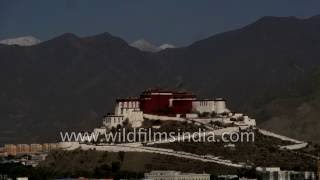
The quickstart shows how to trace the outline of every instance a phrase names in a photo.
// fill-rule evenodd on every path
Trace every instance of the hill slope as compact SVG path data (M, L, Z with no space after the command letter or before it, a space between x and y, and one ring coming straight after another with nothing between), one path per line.
M320 118L320 70L316 68L309 76L305 81L295 84L295 86L290 88L283 92L283 94L275 97L271 100L262 105L257 108L257 116L265 119L265 121L260 124L263 127L274 131L275 132L283 133L296 138L304 139L320 143L318 130L320 127L319 116Z

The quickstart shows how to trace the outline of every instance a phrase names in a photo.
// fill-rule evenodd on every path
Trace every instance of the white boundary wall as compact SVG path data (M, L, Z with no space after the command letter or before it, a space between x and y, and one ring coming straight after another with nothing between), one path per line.
M147 119L154 120L170 121L186 121L186 119L184 118L175 117L163 116L154 115L148 114L144 114L143 117Z
M264 135L280 139L284 141L289 141L297 144L304 143L306 142L301 141L291 138L281 135L262 129L259 129L259 132Z

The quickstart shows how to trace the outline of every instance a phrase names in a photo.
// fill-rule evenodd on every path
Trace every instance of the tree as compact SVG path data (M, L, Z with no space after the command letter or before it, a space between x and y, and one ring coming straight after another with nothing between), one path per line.
M122 127L127 129L132 130L132 126L128 118L126 118L123 122L123 123Z
M216 117L217 115L218 114L214 111L212 112L211 113L211 117Z
M224 112L220 114L223 116L227 116L228 114L228 112Z
M120 161L123 162L124 161L125 153L126 152L120 151L118 154Z
M224 125L219 121L214 121L213 124L217 126L222 127Z
M145 163L145 168L147 171L151 171L153 166L151 165L153 164L148 163L146 165Z
M100 166L95 168L94 172L94 176L97 177L103 177L111 175L111 169L109 165L108 164L104 164Z
M208 112L202 112L204 113L200 113L199 117L210 117L210 113Z
M239 177L254 178L258 178L258 175L256 170L254 169L256 168L252 168L246 169L247 168L242 168L238 170L238 173Z
M215 124L213 123L215 122L211 121L208 123L212 126Z
M114 162L112 162L112 166L111 169L113 173L118 172L120 169L120 164L121 166L120 162L116 161Z

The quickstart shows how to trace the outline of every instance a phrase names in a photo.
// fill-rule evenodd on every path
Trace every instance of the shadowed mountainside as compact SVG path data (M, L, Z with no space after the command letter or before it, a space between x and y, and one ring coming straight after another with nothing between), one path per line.
M246 112L258 119L258 123L282 133L299 137L298 133L292 133L293 129L286 126L291 123L295 128L295 118L282 118L281 114L285 114L302 105L304 101L287 102L283 104L276 103L280 106L289 105L291 110L284 108L284 112L270 113L275 111L262 112L264 108L279 99L290 97L304 96L312 91L313 87L305 86L304 82L310 82L312 72L319 64L320 52L320 19L316 16L306 19L299 19L292 17L265 17L247 26L240 29L215 35L183 48L168 49L155 53L142 52L130 46L123 40L106 33L90 37L81 38L69 33L31 47L10 46L0 45L0 123L0 142L17 142L22 140L35 141L59 137L57 131L68 129L89 129L100 125L100 119L105 113L113 111L114 98L138 95L141 90L152 87L166 87L192 90L201 97L225 97L232 110ZM306 133L312 128L320 126L320 122L313 121L304 126ZM303 138L314 141L319 134L307 135ZM305 116L298 121L307 122L309 117ZM313 112L318 112L317 108L311 108Z

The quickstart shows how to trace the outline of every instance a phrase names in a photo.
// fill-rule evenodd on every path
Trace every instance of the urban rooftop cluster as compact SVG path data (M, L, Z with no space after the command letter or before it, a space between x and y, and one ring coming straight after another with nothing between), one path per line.
M24 155L28 155L40 153L47 153L58 148L58 144L56 143L45 143L43 144L5 144L4 147L0 147L0 156L9 156Z

